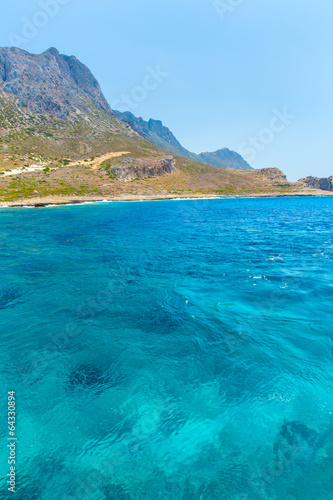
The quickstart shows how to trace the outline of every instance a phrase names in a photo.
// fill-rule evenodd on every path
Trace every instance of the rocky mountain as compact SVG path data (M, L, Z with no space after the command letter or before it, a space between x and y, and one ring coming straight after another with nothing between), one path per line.
M320 178L309 176L310 177L303 178L298 181L301 184L308 187L325 191L333 192L333 176L331 176L327 178Z
M113 112L117 118L127 124L141 136L155 144L174 153L199 162L199 158L194 154L184 148L168 128L163 125L161 121L150 119L148 122L139 117L134 116L131 112L121 112L113 109Z
M22 108L34 113L49 113L62 119L66 119L80 112L89 113L89 104L93 104L99 110L111 113L111 109L104 96L97 81L88 68L73 56L60 55L56 48L51 48L39 55L32 54L17 48L0 48L0 91L17 96L17 104Z
M129 126L116 118L104 96L97 81L88 68L73 56L61 55L54 47L41 54L32 54L17 48L0 48L0 165L6 166L10 159L19 172L42 162L53 167L77 160L99 157L115 151L132 153L132 160L128 157L122 168L118 168L113 175L127 179L149 175L163 175L170 172L169 153L146 141ZM121 164L122 159L114 160Z
M214 152L210 153L201 153L199 156L202 162L212 165L227 168L243 170L249 170L253 168L246 162L242 156L237 153L226 148Z
M95 156L109 151L111 141L113 146L123 150L130 149L127 142L150 141L144 145L149 151L147 157L156 155L153 145L197 162L204 163L203 159L183 148L168 128L163 126L162 121L152 120L146 122L130 113L113 112L105 98L97 81L88 68L75 57L60 54L57 49L51 48L40 54L32 54L19 48L0 48L0 101L2 112L0 118L0 137L6 149L14 139L12 132L17 131L16 144L21 152L37 151L43 155L50 156L52 152L57 156L64 154L73 158L79 158L85 155ZM152 166L154 172L164 171L159 165ZM219 166L228 167L231 163L219 161ZM237 160L242 160L238 155L233 164L234 168L238 168ZM132 169L140 178L139 169ZM128 178L121 169L123 178ZM146 170L142 166L142 176Z
M114 109L114 113L117 118L127 124L139 134L146 139L157 145L170 151L195 161L212 165L224 168L228 168L242 170L249 170L253 168L237 153L226 148L210 153L202 153L198 155L189 151L183 147L173 134L167 127L163 125L161 121L150 119L148 122L139 117L134 116L131 112L121 112Z
M63 120L84 119L99 125L104 121L101 116L92 118L92 109L96 112L104 112L109 118L110 131L115 132L114 127L116 123L113 118L118 118L118 125L124 135L134 135L133 131L145 139L162 148L191 160L225 168L242 169L247 169L251 168L240 155L232 151L225 149L212 153L204 153L197 155L185 149L167 127L163 126L161 121L151 119L147 122L129 112L112 111L102 92L98 82L87 67L74 56L61 55L56 48L50 48L42 54L33 54L17 48L0 48L0 91L17 97L16 103L20 110L41 115L49 114ZM126 129L119 123L128 125Z

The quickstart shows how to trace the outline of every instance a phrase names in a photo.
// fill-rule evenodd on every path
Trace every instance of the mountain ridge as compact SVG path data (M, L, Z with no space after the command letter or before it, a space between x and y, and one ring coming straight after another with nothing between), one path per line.
M55 47L51 47L40 54L32 54L20 48L0 48L0 91L18 97L17 103L19 107L33 113L42 114L50 114L60 119L67 120L75 119L82 115L85 120L91 120L91 105L95 106L97 110L116 118L120 123L124 123L128 128L121 131L128 135L130 130L152 143L171 152L200 163L205 163L224 168L247 169L251 168L239 154L226 149L216 152L197 155L184 148L169 129L159 120L151 119L147 122L141 118L137 118L130 112L112 111L102 91L98 82L89 69L74 56L61 55Z
M143 137L157 145L185 157L200 163L204 163L223 168L230 168L242 170L250 170L253 168L239 154L227 148L225 148L212 152L196 154L184 148L174 135L169 128L163 125L162 121L151 119L147 122L141 117L137 117L129 111L121 112L117 110L112 110L117 118L127 124Z

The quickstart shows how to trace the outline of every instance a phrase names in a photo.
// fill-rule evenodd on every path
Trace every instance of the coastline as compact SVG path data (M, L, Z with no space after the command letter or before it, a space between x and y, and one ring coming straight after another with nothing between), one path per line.
M19 199L14 201L6 202L0 202L0 208L43 208L53 206L80 205L106 202L104 203L119 202L139 202L146 201L189 200L228 199L274 198L309 197L328 197L333 196L333 192L311 189L290 193L281 193L277 192L267 193L254 193L246 195L217 195L213 193L200 196L196 194L172 195L164 195L160 194L152 195L141 195L137 196L133 195L110 197L101 196L91 197L53 196L48 196L40 198Z

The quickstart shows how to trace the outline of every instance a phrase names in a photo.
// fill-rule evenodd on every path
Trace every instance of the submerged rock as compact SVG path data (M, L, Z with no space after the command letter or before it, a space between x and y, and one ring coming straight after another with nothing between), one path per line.
M281 436L286 439L287 443L292 446L296 444L296 443L300 444L305 441L310 447L314 447L318 439L318 433L314 430L310 429L304 424L300 422L294 421L289 422L285 421L280 432Z
M108 500L130 500L131 497L129 495L120 485L116 485L112 484L106 487L104 492L107 499Z
M177 328L186 323L188 318L187 305L187 299L184 297L175 293L163 292L160 293L155 291L145 297L142 305L143 309L141 327L159 334L169 334L173 329Z
M104 384L106 380L104 373L97 367L90 365L80 365L72 371L69 377L68 386L71 390L75 390L77 388L81 388L81 389L93 387L94 388Z
M15 307L19 300L22 296L22 292L18 289L13 288L9 288L9 289L0 290L0 309L3 309Z
M320 448L320 441L318 432L312 429L311 429L301 422L295 421L285 421L281 428L278 438L273 447L277 463L276 467L284 470L296 463L313 463Z

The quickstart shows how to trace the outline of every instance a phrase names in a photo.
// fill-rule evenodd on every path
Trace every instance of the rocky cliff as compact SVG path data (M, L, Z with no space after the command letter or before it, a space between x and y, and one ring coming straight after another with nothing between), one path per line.
M308 187L332 192L333 190L333 176L332 176L325 178L320 178L309 176L310 177L303 178L298 181L299 183Z
M112 166L111 165L106 167L106 171L108 171L110 175L116 179L127 181L135 179L141 179L153 177L159 177L176 171L175 161L173 157L168 157L160 159L144 158L136 160L134 163L131 158L123 160L116 165Z
M264 168L257 171L262 175L266 177L265 178L271 181L273 181L283 183L287 183L287 177L280 169L276 168Z

